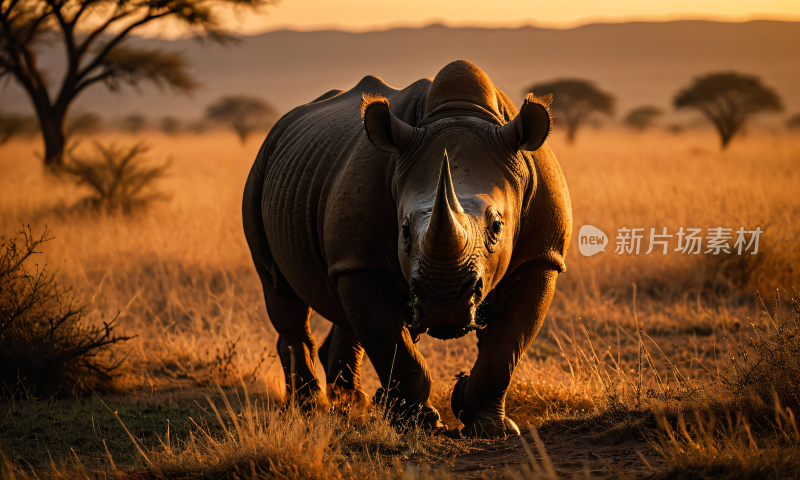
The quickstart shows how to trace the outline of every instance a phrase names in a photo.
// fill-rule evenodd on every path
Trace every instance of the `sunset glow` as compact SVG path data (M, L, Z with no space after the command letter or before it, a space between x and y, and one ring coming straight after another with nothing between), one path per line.
M681 19L701 19L731 21L746 21L755 19L800 20L800 2L789 0L769 0L758 2L743 0L657 0L645 2L634 0L620 0L605 2L586 0L569 0L558 2L540 2L521 0L505 0L501 2L434 0L379 1L347 0L333 2L322 0L283 0L276 6L267 8L263 15L229 16L230 27L244 33L258 33L280 29L304 30L333 29L351 31L362 31L400 27L418 27L433 23L441 23L451 26L514 27L531 25L554 28L568 28L588 23L635 21L665 21Z

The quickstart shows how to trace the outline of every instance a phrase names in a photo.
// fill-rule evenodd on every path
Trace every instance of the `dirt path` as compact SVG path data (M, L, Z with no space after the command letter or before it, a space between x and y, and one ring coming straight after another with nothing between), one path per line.
M654 469L660 468L660 458L650 445L641 439L634 431L613 431L606 433L566 431L562 428L552 427L539 432L547 453L560 477L572 478L576 474L582 479L581 473L589 472L592 478L645 478L655 472L639 457L638 451ZM450 467L454 478L461 479L498 479L507 477L507 467L520 472L519 464L530 463L522 443L518 437L513 437L454 460ZM539 462L541 460L530 433L525 431L524 436Z

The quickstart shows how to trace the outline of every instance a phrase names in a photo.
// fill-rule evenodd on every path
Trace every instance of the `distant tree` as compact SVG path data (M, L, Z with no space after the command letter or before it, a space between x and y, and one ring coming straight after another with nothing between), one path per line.
M96 133L102 129L103 121L99 115L87 112L67 119L65 130L66 138L72 138L78 136Z
M161 131L169 135L173 135L177 133L180 129L180 121L174 117L170 116L165 116L161 118L159 127Z
M137 133L144 129L147 122L146 116L139 114L130 114L123 118L121 124L123 129L129 132L133 133Z
M610 116L614 114L614 96L601 91L591 82L579 79L565 79L547 83L537 84L527 90L537 96L543 96L549 93L553 94L552 108L555 121L564 124L567 129L567 143L573 143L577 129L582 124L594 113L602 113Z
M800 129L800 113L796 113L787 120L786 124L789 129Z
M71 102L88 87L103 81L110 90L117 90L122 84L137 85L145 79L162 88L166 86L178 92L189 92L198 86L188 71L186 62L180 54L154 49L138 48L121 44L125 38L145 25L168 19L184 25L197 36L220 42L231 39L220 27L221 7L245 7L253 9L276 2L276 0L0 0L0 79L7 74L15 78L31 99L42 130L45 146L44 162L49 165L61 165L66 141L65 120ZM54 41L62 43L66 66L56 88L50 90L45 71L37 62L41 47Z
M645 130L652 124L656 117L660 116L664 113L659 108L652 106L640 106L630 111L624 120L624 123L633 128L639 130Z
M190 122L187 126L187 129L193 133L198 134L202 133L208 130L210 126L210 122L205 118L201 118Z
M208 107L206 117L210 120L228 124L237 132L243 144L248 134L262 126L266 126L267 121L275 117L276 111L270 104L258 98L243 96L228 96L220 99Z
M674 123L667 126L667 131L674 134L678 134L683 132L686 128L683 124Z
M38 131L36 120L32 117L13 113L9 114L4 114L0 113L0 145L5 143L15 136L32 135Z
M691 85L678 93L674 100L675 108L690 108L697 109L713 123L721 138L722 149L726 148L731 139L741 130L747 119L759 112L766 111L781 111L783 107L780 99L774 91L761 83L760 79L754 76L742 75L732 72L712 73L695 79Z

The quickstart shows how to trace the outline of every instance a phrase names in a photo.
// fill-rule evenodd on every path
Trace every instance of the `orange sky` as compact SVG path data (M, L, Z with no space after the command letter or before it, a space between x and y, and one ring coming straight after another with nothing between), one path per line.
M268 7L263 15L245 14L230 16L228 23L233 30L247 34L286 28L299 30L336 29L354 31L382 29L400 26L421 26L433 23L442 23L453 26L513 26L532 25L548 27L565 28L593 22L614 22L636 20L713 19L731 21L743 21L753 19L775 19L800 20L800 0L605 0L554 0L542 1L520 0L337 0L282 0L276 7Z

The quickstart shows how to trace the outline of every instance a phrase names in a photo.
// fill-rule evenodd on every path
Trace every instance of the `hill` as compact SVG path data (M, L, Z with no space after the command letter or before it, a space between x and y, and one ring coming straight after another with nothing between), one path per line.
M670 108L672 95L695 76L709 71L730 70L758 74L782 95L789 112L800 110L800 23L772 21L729 23L702 21L642 22L615 24L595 24L563 30L528 27L513 29L457 28L434 25L419 29L399 29L361 33L333 31L300 32L278 31L243 38L238 46L203 45L193 40L132 39L137 44L183 51L204 87L191 97L180 97L145 86L139 94L129 88L117 95L96 87L83 94L75 109L94 111L111 116L139 112L154 116L167 115L190 117L201 115L206 105L220 95L245 93L264 97L283 111L312 99L331 88L349 89L367 74L378 76L398 88L424 77L431 77L450 60L467 59L482 67L517 103L529 84L561 77L583 77L595 80L600 87L617 95L620 114L644 102ZM13 81L0 91L0 102L5 110L30 111L29 102ZM57 55L52 51L44 53L39 61L54 72L60 71Z

